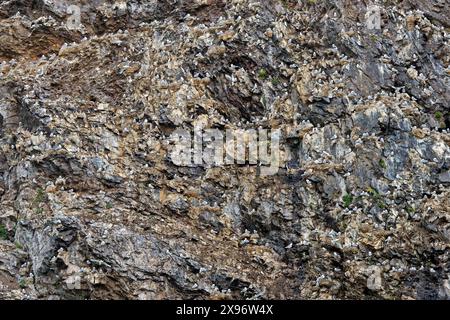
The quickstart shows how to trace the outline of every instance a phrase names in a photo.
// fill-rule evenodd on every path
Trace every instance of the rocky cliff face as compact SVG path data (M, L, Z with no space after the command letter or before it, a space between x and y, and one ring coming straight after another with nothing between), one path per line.
M29 299L179 299L350 299L450 299L450 135L449 0L378 1L380 25L369 10L369 1L343 0L172 0L84 1L68 0L2 0L0 10L0 298ZM281 129L280 146L281 160L275 175L260 175L261 164L176 165L170 155L172 133L179 129L190 130L199 125L209 129Z

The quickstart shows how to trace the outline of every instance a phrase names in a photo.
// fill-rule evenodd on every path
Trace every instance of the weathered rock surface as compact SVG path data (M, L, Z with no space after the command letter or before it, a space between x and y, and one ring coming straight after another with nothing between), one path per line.
M10 0L0 2L0 298L7 299L238 299L375 299L450 299L450 130L449 1L382 1L382 30L369 30L365 23L366 3L354 0L229 0L122 1ZM280 128L284 132L280 146L287 159L275 176L259 176L257 165L229 165L217 167L177 166L169 159L169 135L177 128L191 129L199 122L213 128ZM68 27L68 6L79 6L81 26L75 29Z

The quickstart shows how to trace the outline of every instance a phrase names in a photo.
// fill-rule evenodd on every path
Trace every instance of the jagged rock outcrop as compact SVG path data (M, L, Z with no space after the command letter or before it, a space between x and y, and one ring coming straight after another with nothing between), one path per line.
M380 1L381 29L370 30L366 24L368 1L344 0L223 0L127 1L9 0L0 2L0 297L4 299L349 299L450 299L450 226L449 1ZM276 175L261 176L258 165L180 166L171 161L171 134L177 129L191 130L198 125L219 129L280 129L283 160ZM77 7L80 25L72 26Z

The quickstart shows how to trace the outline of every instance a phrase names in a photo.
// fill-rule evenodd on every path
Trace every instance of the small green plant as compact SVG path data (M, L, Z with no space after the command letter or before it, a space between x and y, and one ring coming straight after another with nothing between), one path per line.
M411 214L415 213L415 209L411 206L407 206L405 209L407 213Z
M272 77L271 83L275 86L279 84L280 84L280 79L278 77L274 77L273 79Z
M35 213L39 215L43 213L44 209L40 206L42 203L46 201L47 197L46 193L45 193L44 189L40 188L37 188L35 197L32 202L35 209L34 208Z
M15 245L16 249L21 250L23 249L23 247L19 242L15 242Z
M441 120L443 115L442 116L442 112L438 111L435 113L435 119L437 120Z
M3 224L0 224L0 239L5 240L9 239L8 238L8 232L6 228Z
M261 68L258 72L258 77L263 80L267 78L268 74L267 70L263 68Z
M353 201L353 196L350 194L346 194L345 196L344 194L342 201L343 199L344 207L348 208L351 204Z
M371 197L374 204L376 204L380 209L384 209L386 208L386 204L382 196L375 188L369 187L367 190L367 191Z
M111 202L107 202L106 204L106 208L109 209L113 208L113 204Z
M369 187L368 187L367 191L369 194L371 196L375 198L378 198L379 197L379 193L375 188Z
M33 202L34 202L35 205L37 205L45 201L46 200L46 196L45 192L42 188L38 188L36 192L36 194Z
M387 167L386 162L385 163L384 159L380 159L379 162L380 167L384 169L388 168Z
M377 204L379 208L383 210L384 209L386 208L386 204L381 200L378 200Z
M27 284L26 279L22 278L18 281L19 287L23 289L27 287Z

